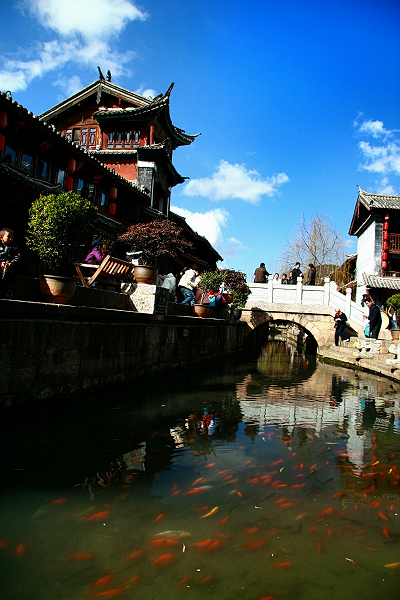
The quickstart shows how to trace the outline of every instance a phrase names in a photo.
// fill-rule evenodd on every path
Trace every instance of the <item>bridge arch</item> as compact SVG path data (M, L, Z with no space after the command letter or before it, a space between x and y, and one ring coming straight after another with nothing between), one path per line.
M306 307L308 306L297 307L269 305L268 307L263 307L259 306L243 310L241 320L248 323L250 330L254 330L264 323L282 322L295 324L300 328L308 333L315 341L317 346L324 346L332 344L334 340L334 324L333 317L335 313L334 309L327 307ZM349 335L358 335L358 327L353 327L351 322L347 323Z

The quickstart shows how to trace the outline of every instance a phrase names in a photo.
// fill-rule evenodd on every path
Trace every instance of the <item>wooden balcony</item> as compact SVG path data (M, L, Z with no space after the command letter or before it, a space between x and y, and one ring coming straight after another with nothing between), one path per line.
M400 234L389 234L389 253L394 254L400 254Z

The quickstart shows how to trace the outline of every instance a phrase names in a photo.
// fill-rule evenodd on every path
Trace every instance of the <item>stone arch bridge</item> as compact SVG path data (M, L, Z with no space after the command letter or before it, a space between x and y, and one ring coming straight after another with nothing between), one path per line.
M337 291L335 284L326 277L324 286L303 286L301 280L295 285L284 285L277 283L270 279L267 284L248 284L252 292L242 313L241 321L247 322L252 330L265 323L280 322L295 324L312 336L318 346L324 346L332 344L334 337L334 314L338 307L347 315L347 334L357 336L362 335L365 323L363 308L351 300L351 289L347 290L345 295Z

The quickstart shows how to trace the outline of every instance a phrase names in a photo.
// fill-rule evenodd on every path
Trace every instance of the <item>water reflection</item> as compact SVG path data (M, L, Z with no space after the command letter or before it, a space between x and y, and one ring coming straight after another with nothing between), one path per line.
M2 562L2 599L34 599L112 597L150 599L181 597L256 600L263 598L351 599L361 591L367 600L384 593L387 599L398 598L400 567L399 481L400 475L400 420L399 387L386 380L322 364L279 341L264 347L256 364L229 363L197 376L113 393L66 409L62 416L53 411L8 421L2 441L3 493L1 497L0 558Z

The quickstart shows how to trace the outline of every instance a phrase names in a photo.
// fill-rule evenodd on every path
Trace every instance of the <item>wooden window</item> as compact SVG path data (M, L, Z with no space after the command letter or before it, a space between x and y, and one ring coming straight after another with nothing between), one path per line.
M62 185L64 181L65 175L65 171L60 169L58 170L57 179L57 184Z
M88 146L90 147L94 147L96 144L96 128L91 128L89 129L89 133Z
M76 143L80 143L81 133L81 132L80 128L74 128L72 132L72 141Z
M50 165L48 161L44 160L38 159L37 163L36 174L37 176L47 180L51 179L50 178Z
M14 164L16 163L17 159L17 152L9 146L7 144L4 151L4 159L6 159L5 162L10 162Z

